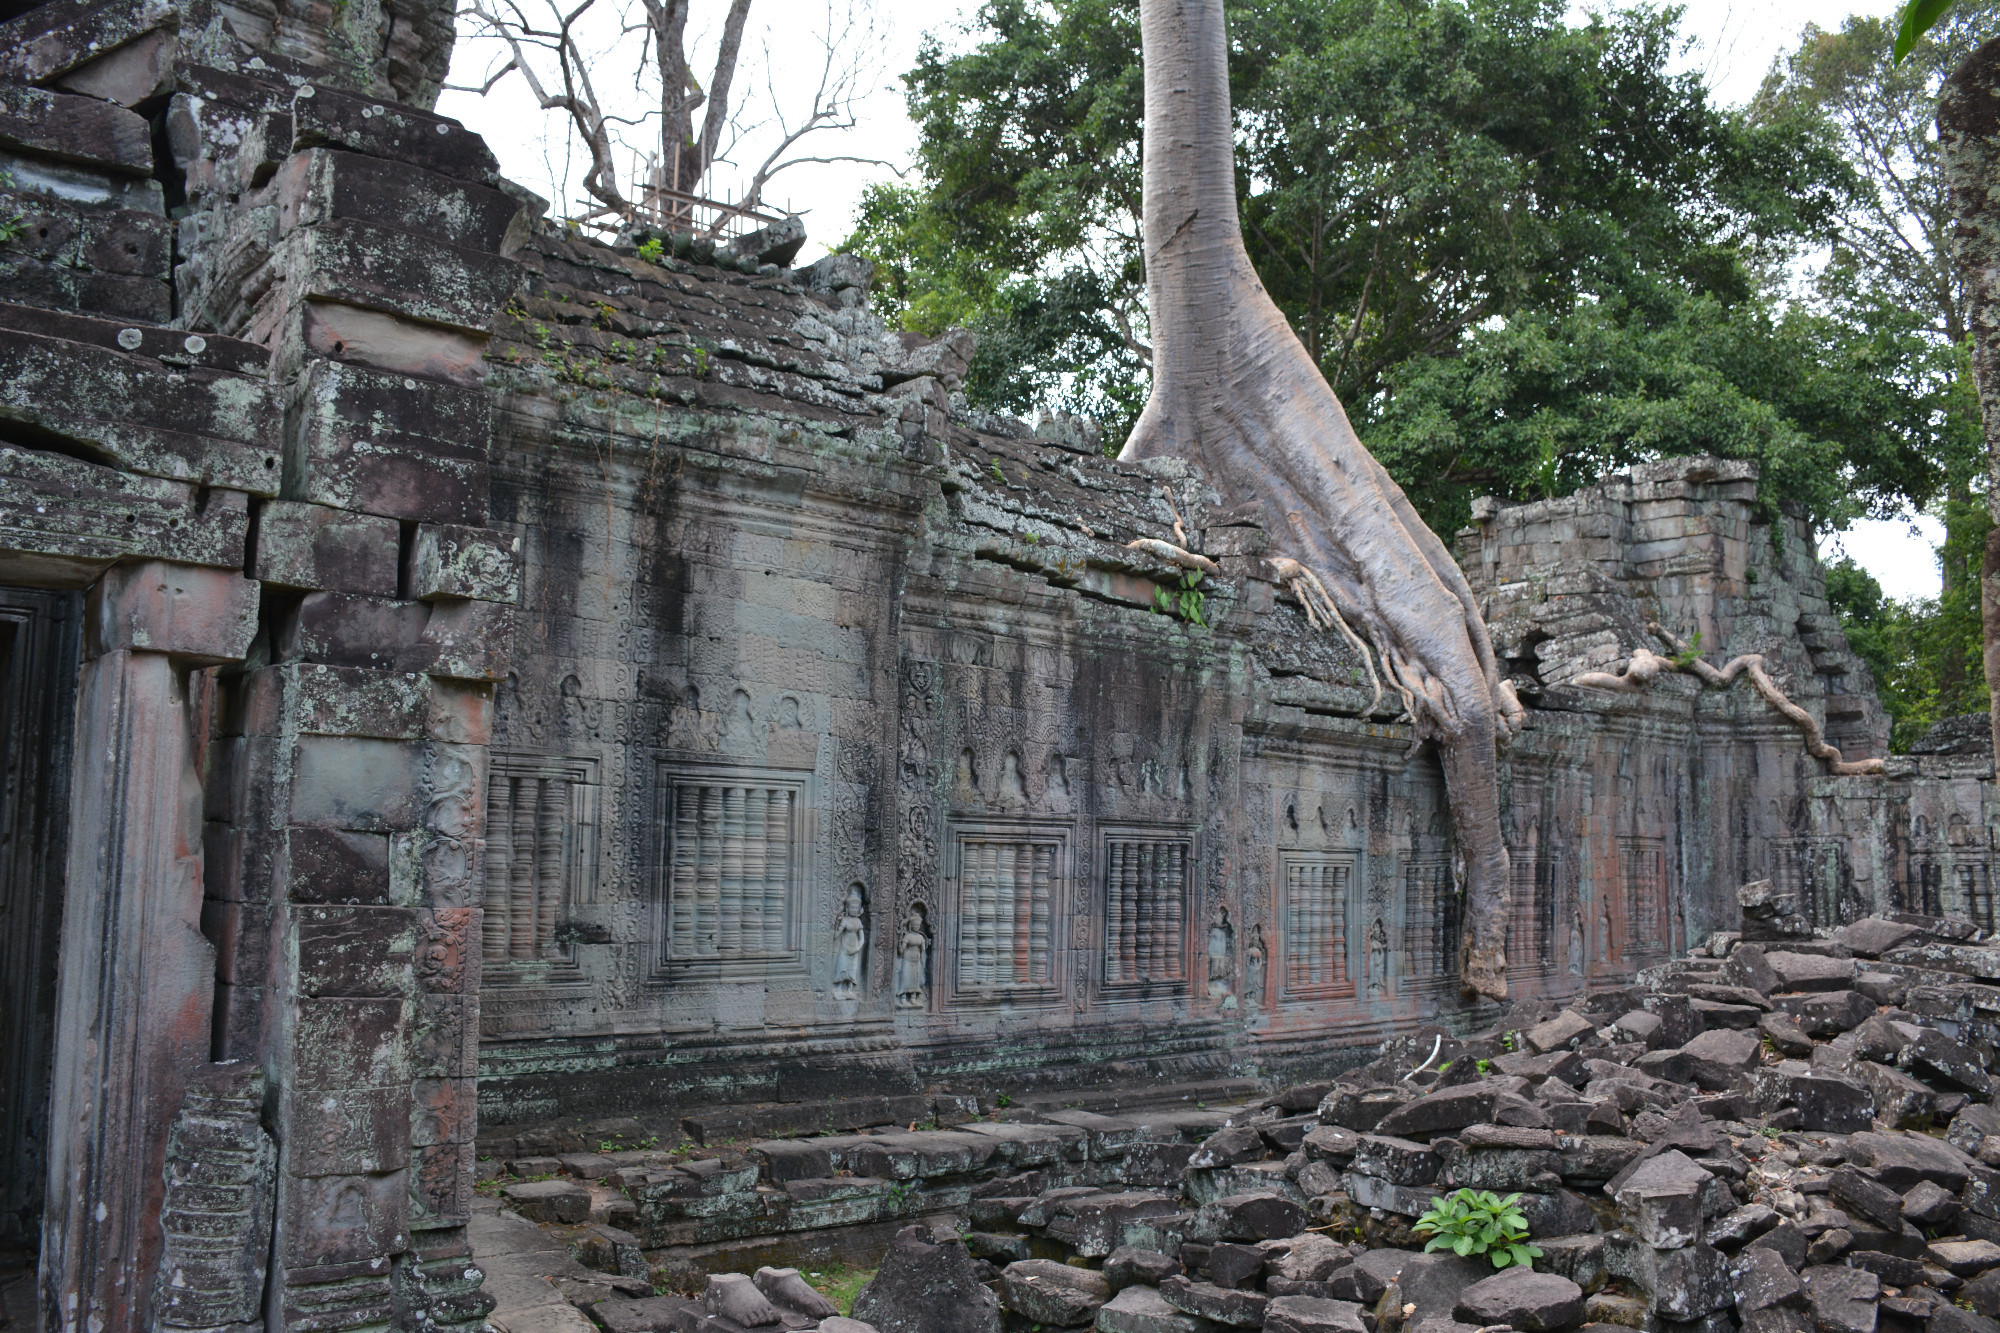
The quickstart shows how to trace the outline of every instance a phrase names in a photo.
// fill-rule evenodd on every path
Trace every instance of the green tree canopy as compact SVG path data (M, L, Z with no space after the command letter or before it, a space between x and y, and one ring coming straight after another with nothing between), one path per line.
M1930 498L1939 483L1937 379L1900 373L1928 335L1891 307L1854 311L1783 299L1792 261L1832 241L1866 189L1823 105L1773 97L1744 112L1716 107L1697 76L1668 73L1679 11L1633 8L1571 25L1557 0L1263 0L1230 7L1240 200L1252 261L1371 446L1437 529L1450 530L1481 491L1521 498L1571 489L1630 461L1695 451L1758 459L1770 499L1798 503L1824 525ZM928 332L963 323L983 335L968 390L977 402L1019 412L1046 405L1096 414L1118 440L1145 400L1147 350L1138 215L1142 89L1134 0L988 0L959 50L930 42L906 82L921 136L919 185L876 190L848 247L879 261L878 299L907 326Z

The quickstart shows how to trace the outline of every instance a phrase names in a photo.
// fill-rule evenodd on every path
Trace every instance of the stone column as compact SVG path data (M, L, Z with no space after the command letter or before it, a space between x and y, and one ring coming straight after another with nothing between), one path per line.
M160 1222L168 1133L191 1074L209 1059L216 951L202 933L202 795L198 772L207 666L242 658L256 629L257 584L225 570L149 562L110 569L90 592L79 688L66 898L60 950L54 1069L51 1081L49 1175L41 1274L45 1315L54 1329L104 1333L143 1327L162 1240Z

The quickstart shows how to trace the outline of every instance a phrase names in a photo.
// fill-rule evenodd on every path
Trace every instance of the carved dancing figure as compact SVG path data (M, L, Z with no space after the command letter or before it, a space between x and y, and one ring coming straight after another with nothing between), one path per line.
M1585 940L1584 920L1580 904L1573 909L1572 920L1570 924L1568 970L1575 975L1582 976L1584 962Z
M835 963L832 987L836 997L844 1001L857 1000L861 989L862 962L866 943L865 897L863 887L858 883L851 886L844 898L841 914L835 924Z
M1231 982L1234 932L1226 906L1218 904L1208 932L1208 993L1210 998L1220 1001L1223 1009L1236 1009L1236 998L1232 992Z
M898 943L894 982L896 1007L902 1009L923 1009L926 1005L927 975L927 960L930 942L926 909L922 903L915 903L903 922L903 930Z
M1370 929L1368 943L1367 978L1368 992L1372 995L1385 994L1388 989L1389 967L1389 943L1386 928L1379 915L1374 920Z
M1244 990L1244 1001L1247 1006L1254 1008L1263 1006L1265 999L1265 985L1268 954L1261 922L1252 924L1246 955L1246 980Z

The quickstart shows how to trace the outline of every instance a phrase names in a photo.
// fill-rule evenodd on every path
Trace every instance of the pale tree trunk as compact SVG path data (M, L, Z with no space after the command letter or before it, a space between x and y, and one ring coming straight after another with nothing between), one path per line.
M1320 576L1350 624L1374 646L1410 703L1418 734L1437 742L1444 769L1466 892L1460 975L1466 990L1497 999L1507 996L1505 943L1510 860L1501 835L1495 749L1521 722L1520 706L1498 675L1488 635L1470 588L1449 553L1358 439L1339 402L1259 281L1243 247L1238 217L1222 0L1141 0L1145 71L1144 232L1155 372L1151 397L1123 453L1129 459L1168 455L1195 459L1230 504L1256 502L1275 542Z
M1955 219L1955 256L1965 285L1973 374L1979 396L1988 451L1988 507L2000 525L2000 199L2000 81L2000 38L1976 49L1946 83L1940 99L1939 122L1942 165ZM1982 568L1982 623L1984 672L1991 695L1992 725L1996 751L2000 751L2000 526L1987 535Z

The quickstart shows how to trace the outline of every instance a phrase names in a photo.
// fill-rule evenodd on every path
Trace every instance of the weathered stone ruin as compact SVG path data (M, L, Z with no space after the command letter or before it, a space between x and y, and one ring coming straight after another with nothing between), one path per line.
M1407 1245L1408 1206L1435 1183L1486 1181L1536 1198L1548 1269L1592 1290L1594 1319L1720 1326L1727 1308L1664 1292L1755 1249L1749 1233L1800 1237L1809 1282L1741 1319L1790 1325L1869 1276L1904 1294L1862 1304L1885 1320L1962 1322L1983 1234L1993 758L1959 745L1836 779L1757 697L1675 677L1628 696L1576 684L1631 657L1656 620L1717 656L1759 651L1845 754L1882 754L1883 714L1828 609L1804 525L1760 508L1748 469L1713 459L1654 464L1559 501L1483 508L1456 545L1531 721L1503 758L1515 1011L1461 1000L1453 848L1438 767L1340 639L1315 630L1267 561L1268 535L1182 463L1116 464L1087 422L989 417L955 395L971 344L892 333L866 308L867 266L838 256L796 269L797 228L715 243L609 244L550 220L464 127L428 112L450 44L448 10L60 0L0 11L0 724L7 739L0 825L0 1239L6 1315L53 1330L429 1328L591 1319L604 1329L839 1326L783 1271L841 1255L883 1267L858 1316L892 1333L905 1287L959 1291L965 1317L1130 1329L1397 1327L1392 1281L1426 1319L1548 1328L1342 1247ZM1806 1171L1835 1159L1914 1209L1902 1230ZM1678 1152L1632 1196L1602 1186L1663 1142ZM1388 1117L1451 1093L1469 1118L1401 1125ZM1205 579L1132 541L1188 548L1217 566ZM1564 1003L1568 1036L1532 1038Z

